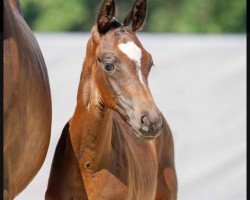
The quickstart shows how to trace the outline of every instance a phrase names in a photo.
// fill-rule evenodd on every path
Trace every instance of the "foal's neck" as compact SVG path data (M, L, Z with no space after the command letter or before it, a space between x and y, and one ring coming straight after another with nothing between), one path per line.
M109 109L102 108L99 104L98 99L98 93L97 89L91 79L91 75L83 72L79 88L78 95L78 102L76 107L75 112L70 122L70 131L72 143L75 153L80 164L81 169L93 171L96 171L106 166L108 162L111 152L112 125L112 120L113 112Z

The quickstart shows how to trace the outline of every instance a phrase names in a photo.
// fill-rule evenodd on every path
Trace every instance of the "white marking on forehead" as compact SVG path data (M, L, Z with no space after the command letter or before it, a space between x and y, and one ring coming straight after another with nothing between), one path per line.
M141 66L141 62L142 52L141 50L134 42L130 41L126 43L123 43L119 44L119 49L124 53L139 66Z
M133 41L130 41L126 43L122 43L118 45L119 49L125 54L129 57L128 58L135 62L136 66L136 68L139 78L143 85L144 85L144 83L142 79L141 69L141 65L142 51Z

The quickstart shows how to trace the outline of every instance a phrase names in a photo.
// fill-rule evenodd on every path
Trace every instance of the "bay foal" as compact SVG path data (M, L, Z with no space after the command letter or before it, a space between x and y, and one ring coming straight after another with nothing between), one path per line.
M175 200L177 195L177 182L174 163L174 147L171 133L168 124L155 104L149 88L147 79L152 65L152 57L143 47L135 34L142 26L146 18L147 4L146 0L137 0L122 25L114 18L115 10L115 0L104 0L99 12L96 25L91 30L92 35L88 42L86 56L83 66L78 92L77 103L74 114L65 127L63 131L55 153L46 195L46 200L59 199L57 200L82 199L97 200L101 199L110 200L151 200L155 199L162 200Z

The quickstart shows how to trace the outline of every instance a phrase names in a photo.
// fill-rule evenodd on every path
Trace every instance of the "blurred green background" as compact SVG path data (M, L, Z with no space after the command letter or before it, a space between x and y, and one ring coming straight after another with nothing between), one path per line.
M149 7L147 22L143 31L154 32L188 33L242 33L246 31L246 0L148 0L148 9ZM101 0L43 0L39 1L35 0L20 0L25 19L31 28L35 31L43 32L70 31L89 31L94 23ZM128 12L133 4L134 0L116 0L118 18L122 22Z

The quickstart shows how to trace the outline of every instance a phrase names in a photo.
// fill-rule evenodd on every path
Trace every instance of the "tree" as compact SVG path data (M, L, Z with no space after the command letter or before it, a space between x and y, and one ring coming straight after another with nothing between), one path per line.
M225 33L227 32L238 33L246 31L246 0L162 0L148 0L148 9L149 7L147 22L144 28L145 31L156 32L170 32L193 33ZM33 30L38 31L89 31L94 24L101 0L72 0L68 1L58 0L44 0L40 1L34 0L21 0L21 4L24 12L24 17ZM132 7L134 0L117 0L117 13L121 22Z

